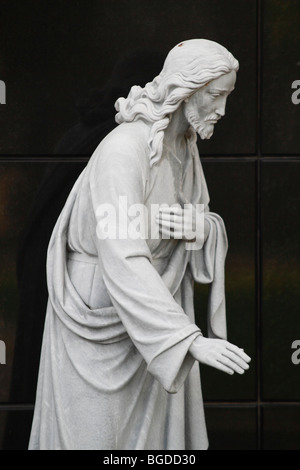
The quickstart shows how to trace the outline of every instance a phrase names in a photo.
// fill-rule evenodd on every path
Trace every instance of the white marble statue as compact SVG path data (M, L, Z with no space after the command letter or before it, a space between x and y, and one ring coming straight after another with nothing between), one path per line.
M225 227L220 216L209 211L209 196L196 145L197 133L203 139L211 138L216 123L225 113L226 100L234 88L238 63L224 47L212 41L197 39L182 42L170 51L160 74L144 87L133 86L127 98L120 98L116 103L118 125L100 144L73 188L53 232L48 251L47 272L49 299L45 325L35 409L29 449L138 449L163 450L204 449L208 447L198 362L214 367L229 374L244 373L250 360L243 350L226 341L224 281L224 264L227 248ZM211 283L209 304L203 307L203 314L208 310L208 337L204 337L194 319L193 282Z

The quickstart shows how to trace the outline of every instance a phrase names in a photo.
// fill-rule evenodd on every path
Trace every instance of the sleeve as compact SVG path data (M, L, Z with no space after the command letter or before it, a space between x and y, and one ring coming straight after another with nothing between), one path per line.
M160 276L151 263L151 254L145 238L134 239L123 236L133 219L128 213L128 209L134 204L144 204L145 180L139 155L135 148L126 142L119 142L118 151L103 148L90 179L91 198L98 231L95 239L104 282L118 314L134 344L146 362L149 371L169 393L176 393L186 378L194 362L194 358L189 353L189 346L202 331L191 321L173 297ZM110 218L110 223L117 225L117 237L105 236L99 223L99 214L103 214L101 207L112 209L111 214L115 215L115 222ZM146 225L146 217L142 223Z

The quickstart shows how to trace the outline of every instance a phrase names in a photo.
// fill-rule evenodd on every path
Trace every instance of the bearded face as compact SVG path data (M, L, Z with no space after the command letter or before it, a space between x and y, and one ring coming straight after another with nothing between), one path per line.
M225 115L226 102L229 94L233 91L236 79L236 71L231 71L210 82L198 90L185 101L183 105L184 116L189 123L199 135L201 139L210 139L214 131L214 126L221 117Z

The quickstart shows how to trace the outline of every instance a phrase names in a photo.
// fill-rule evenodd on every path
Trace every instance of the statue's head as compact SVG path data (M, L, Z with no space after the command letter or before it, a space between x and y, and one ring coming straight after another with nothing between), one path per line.
M223 81L223 76L232 78L229 88L229 93L234 85L236 73L240 64L226 48L215 42L203 39L192 39L180 43L172 49L166 57L162 71L152 82L146 84L144 88L133 86L127 98L120 98L116 103L117 114L116 119L117 123L134 121L138 119L142 119L153 123L149 144L151 165L155 163L160 159L164 134L172 115L182 104L185 108L185 114L192 127L196 125L192 110L196 101L203 94L200 90L206 87L205 91L210 88L210 84L216 80ZM212 133L214 123L222 114L222 112L210 120L213 121L203 129L196 129L203 138L209 138Z

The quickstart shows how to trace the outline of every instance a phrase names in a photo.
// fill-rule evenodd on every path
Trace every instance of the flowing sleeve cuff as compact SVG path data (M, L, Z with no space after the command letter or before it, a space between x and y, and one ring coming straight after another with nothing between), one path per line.
M166 391L170 393L177 393L185 381L190 370L193 365L195 360L189 352L190 346L197 337L202 334L199 328L194 324L190 324L170 337L162 346L155 356L148 365L148 372L152 374L161 384Z

